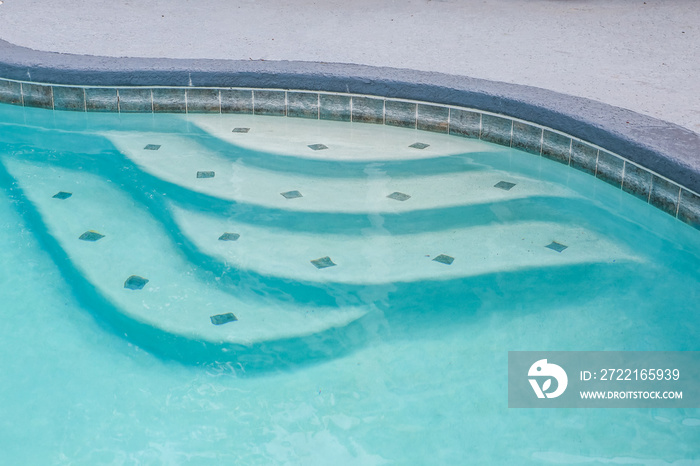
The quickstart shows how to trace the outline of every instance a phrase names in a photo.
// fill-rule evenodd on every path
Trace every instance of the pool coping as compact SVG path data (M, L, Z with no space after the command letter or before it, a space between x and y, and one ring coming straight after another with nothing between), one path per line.
M0 85L0 102L47 108L47 100L25 100L22 85L41 94L42 88L51 87L51 108L60 109L54 105L52 86L76 86L82 88L150 88L150 105L135 111L156 112L153 89L162 88L189 89L210 88L219 90L219 102L221 106L221 90L234 88L262 92L266 90L284 92L285 116L305 116L287 114L288 94L295 91L384 99L382 123L386 125L386 102L405 102L426 107L444 107L471 110L494 120L511 120L511 138L507 141L496 134L492 139L482 137L480 125L479 138L506 145L513 145L514 124L530 125L572 137L567 164L594 175L598 172L572 164L573 143L577 141L598 151L602 149L630 162L633 169L643 168L644 174L633 173L632 184L647 183L647 202L651 202L654 178L660 179L660 204L666 203L670 197L669 181L679 186L674 216L700 229L700 134L672 123L592 100L534 87L439 73L351 64L288 61L137 58L121 58L66 54L33 50L0 40L0 79L7 83L17 83L22 95L20 104ZM685 204L684 215L679 215L681 204ZM673 215L670 208L664 208L654 204ZM540 154L545 145L540 140ZM417 120L415 127L422 129Z

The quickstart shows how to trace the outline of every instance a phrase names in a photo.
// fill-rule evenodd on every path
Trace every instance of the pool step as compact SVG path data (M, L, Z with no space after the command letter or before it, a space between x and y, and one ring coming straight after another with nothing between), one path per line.
M303 337L345 326L366 314L370 308L342 307L296 306L259 296L257 300L243 299L233 290L227 292L204 278L197 266L187 261L173 243L161 224L151 216L146 206L140 205L111 182L89 173L27 163L5 156L2 161L26 197L37 210L49 234L54 237L75 269L103 296L129 318L188 339L212 343L248 345ZM237 320L221 325L213 325L211 317L233 312ZM87 230L97 230L103 237L94 242L79 240L80 236ZM73 193L68 199L53 198L60 191Z
M292 155L267 154L281 162L279 168L263 167L248 159L265 158L265 154L248 155L235 147L212 149L196 137L174 134L112 132L104 133L117 148L143 171L171 184L220 199L274 209L303 212L396 213L525 198L540 195L564 197L580 197L575 191L561 184L535 179L515 171L506 171L512 164L513 153L505 149L475 152L474 141L457 138L462 153L449 153L417 159L406 145L385 163L368 162L350 167L337 161L329 165L333 159L311 160ZM431 164L442 161L438 157L444 158L445 165L453 169L449 172L440 172ZM284 171L284 165L298 163L305 167L305 171ZM161 146L157 151L144 149L155 142ZM403 163L409 164L410 170L396 168ZM428 170L421 169L420 160L427 164ZM443 134L442 139L452 140ZM331 149L321 151L330 154Z
M640 256L614 240L581 225L548 221L525 221L457 228L442 228L438 218L433 230L412 234L389 234L382 227L382 219L377 215L377 226L354 234L330 234L307 232L295 232L285 229L267 228L236 221L236 217L193 211L170 203L170 210L179 230L199 251L231 268L241 271L253 271L260 275L286 278L298 281L372 285L429 280L443 280L502 272L591 263L606 263L643 260ZM328 256L336 266L319 269L311 261ZM226 232L235 232L238 237L235 242L220 241L219 236ZM553 242L569 246L560 252L548 247ZM452 257L452 262L434 260L441 255Z

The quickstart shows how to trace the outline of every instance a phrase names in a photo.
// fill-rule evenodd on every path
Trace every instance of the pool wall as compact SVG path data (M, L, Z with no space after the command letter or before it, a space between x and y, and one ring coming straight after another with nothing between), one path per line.
M139 113L242 113L383 124L475 138L540 155L590 174L652 205L698 229L700 224L700 135L677 125L595 101L531 87L435 73L347 64L292 62L118 58L71 55L36 51L0 41L0 103L67 111Z

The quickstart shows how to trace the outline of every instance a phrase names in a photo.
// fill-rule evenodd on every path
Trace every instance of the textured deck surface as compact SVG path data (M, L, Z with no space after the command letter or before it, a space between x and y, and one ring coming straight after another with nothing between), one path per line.
M493 0L464 0L381 2L373 0L340 1L287 0L280 2L223 2L215 0L134 2L97 0L88 3L77 0L65 0L58 6L53 2L6 0L0 6L0 39L36 50L119 57L200 58L247 60L292 60L349 63L433 71L539 87L576 96L589 98L675 123L700 133L700 80L694 79L700 72L700 3L693 0L613 0L609 1Z

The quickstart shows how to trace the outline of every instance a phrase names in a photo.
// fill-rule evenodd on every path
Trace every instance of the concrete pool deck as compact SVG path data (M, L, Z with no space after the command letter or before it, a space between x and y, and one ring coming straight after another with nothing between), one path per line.
M0 6L0 39L35 50L112 57L150 57L186 59L283 60L356 64L428 71L538 87L575 96L588 98L668 121L700 133L700 6L695 0L617 0L599 1L511 0L461 1L291 0L276 2L201 0L194 2L179 0L147 2L65 0L59 4L37 0L5 0Z
M532 121L570 134L619 153L695 191L700 191L700 80L694 79L700 68L700 5L693 1L525 1L521 0L380 2L365 0L351 2L296 0L274 5L248 1L225 5L217 0L154 2L147 5L98 1L88 4L74 0L55 5L37 1L5 0L0 6L0 77L18 80L76 85L199 86L224 86L302 89L377 95L478 108Z

